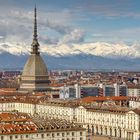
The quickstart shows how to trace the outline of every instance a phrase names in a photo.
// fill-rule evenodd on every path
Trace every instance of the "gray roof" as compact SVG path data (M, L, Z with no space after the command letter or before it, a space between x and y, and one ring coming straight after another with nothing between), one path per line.
M22 76L47 76L48 74L48 73L46 65L43 60L41 56L40 55L32 54L31 54L26 63L23 70Z

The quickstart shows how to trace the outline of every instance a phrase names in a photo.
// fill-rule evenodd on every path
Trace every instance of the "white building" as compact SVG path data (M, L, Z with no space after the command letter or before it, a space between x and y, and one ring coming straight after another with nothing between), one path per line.
M140 108L140 98L138 97L131 97L129 101L129 107L132 108Z
M16 101L12 102L14 101L7 102L6 100L0 103L0 107L1 111L8 111L17 110L20 112L24 112L32 114L32 115L36 113L40 115L41 117L45 117L47 116L51 118L60 119L65 119L71 122L75 122L85 126L88 130L88 131L93 133L95 135L99 135L115 137L122 139L134 140L138 140L139 139L140 127L140 117L138 113L133 111L133 110L126 108L112 107L101 107L103 108L93 107L89 108L89 107L80 106L77 104L72 104L65 102L51 101L36 103L29 103L26 101L22 102Z
M101 87L99 88L103 88L103 96L127 96L128 90L127 91L127 86L125 84L121 84L121 85L116 83L115 84L105 85L107 84L102 84L98 85Z
M128 89L128 96L135 97L140 97L140 86L129 86Z
M76 98L80 98L81 96L81 90L80 85L76 84L75 85L69 86L64 85L60 90L60 99L69 99L72 98L70 99Z
M90 96L99 96L99 91L100 93L99 88L99 86L89 85L84 85L74 84L76 85L67 86L65 85L61 88L60 93L60 99L69 99L80 98Z

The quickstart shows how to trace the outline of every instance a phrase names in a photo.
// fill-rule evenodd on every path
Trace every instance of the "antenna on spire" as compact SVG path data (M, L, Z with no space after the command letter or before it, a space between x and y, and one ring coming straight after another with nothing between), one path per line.
M33 41L31 45L32 46L32 50L31 54L39 54L38 48L39 50L39 45L37 37L38 37L37 32L37 11L36 6L35 4L34 13L34 30L33 37Z
M35 4L34 15L34 39L37 39L37 15L36 6Z

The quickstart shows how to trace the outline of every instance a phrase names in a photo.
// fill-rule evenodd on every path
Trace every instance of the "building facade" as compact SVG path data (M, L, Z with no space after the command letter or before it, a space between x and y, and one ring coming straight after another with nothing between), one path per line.
M71 105L68 103L64 104L59 102L37 103L39 104L33 103L21 102L17 102L13 101L15 102L4 102L0 104L0 111L11 111L16 110L20 112L23 112L28 113L32 115L37 114L41 116L39 117L45 117L47 116L51 118L60 119L65 119L71 122L74 122L83 125L87 128L88 132L93 134L94 135L98 135L114 137L122 139L131 140L137 140L139 139L140 125L140 117L138 113L132 110L127 108L112 107L101 107L103 108L97 107L86 107L79 105L81 106L74 104L75 105Z
M120 84L117 83L108 85L104 84L100 84L100 87L103 88L103 96L127 96L128 92L127 85L123 84Z
M128 89L128 96L135 97L140 97L140 86L129 86Z
M67 85L62 86L59 93L60 97L60 99L68 99L81 98L81 89L80 85L76 84L71 86L65 86Z
M140 108L140 98L138 97L130 97L129 104L130 109L131 108L135 108L133 109L137 108Z

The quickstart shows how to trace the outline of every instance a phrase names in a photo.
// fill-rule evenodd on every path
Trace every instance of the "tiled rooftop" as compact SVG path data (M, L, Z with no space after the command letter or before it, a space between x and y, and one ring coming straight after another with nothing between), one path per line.
M31 133L40 132L58 131L62 131L69 130L67 131L78 130L85 130L81 125L68 122L69 121L57 119L41 118L37 115L33 117L29 116L28 114L15 112L8 112L6 113L0 113L0 134L16 134L21 133L19 134L26 133Z

